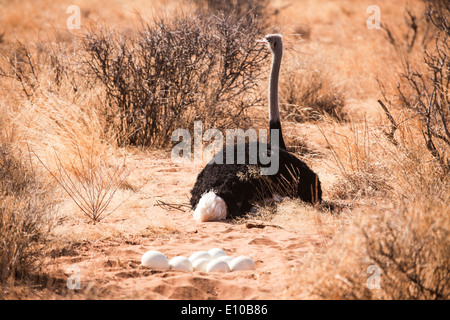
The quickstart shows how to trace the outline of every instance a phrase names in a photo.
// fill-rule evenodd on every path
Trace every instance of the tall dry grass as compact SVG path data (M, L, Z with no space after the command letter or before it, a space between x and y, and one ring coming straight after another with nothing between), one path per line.
M394 43L397 47L389 58L396 62L396 70L404 70L397 82L391 83L388 74L381 82L381 93L389 103L390 108L384 107L386 118L381 121L367 120L347 126L333 122L332 127L324 126L320 129L330 150L326 159L328 172L334 172L338 179L332 186L331 198L335 200L345 200L351 209L350 219L346 215L347 226L328 231L333 240L315 254L295 276L296 286L287 291L287 297L311 297L329 299L449 299L450 269L449 238L450 228L448 210L450 189L447 165L449 148L445 141L448 107L447 97L448 47L441 42L447 37L444 31L433 32L425 26L432 21L441 21L438 26L444 26L438 15L444 11L442 1L426 1L426 6L422 4L413 10L409 7L404 10L405 26L387 30L385 45L400 40L405 43ZM435 36L434 45L430 47L421 31ZM394 88L387 97L387 88ZM430 17L430 12L437 16Z
M388 90L383 82L379 82L384 100L390 107L409 112L411 117L418 119L424 143L428 151L439 163L446 172L450 172L450 160L449 156L450 144L450 132L448 128L449 124L450 110L449 90L450 82L450 48L448 44L450 36L448 17L450 13L450 7L446 1L432 0L425 1L426 5L425 9L418 13L406 8L405 19L406 30L402 37L394 36L389 28L385 27L390 43L395 49L402 66L402 72L394 89ZM397 125L388 108L381 101L380 103L391 122L391 138L395 144L394 135Z
M382 196L389 192L392 188L392 179L391 172L392 168L386 157L388 152L386 148L390 147L382 135L380 130L376 126L375 128L366 121L362 123L351 123L347 126L342 126L330 119L333 124L334 131L326 133L319 124L319 128L326 141L330 151L330 158L325 161L329 170L338 174L338 180L331 186L332 192L332 196L338 199L350 199L374 196Z
M326 158L329 163L328 169L340 177L332 186L331 201L344 201L351 209L351 215L347 213L342 217L343 227L327 230L327 234L333 239L317 252L305 267L300 270L295 279L297 287L288 292L288 296L312 297L330 299L448 299L450 295L449 287L450 243L449 239L450 229L448 210L450 190L450 180L444 169L418 138L421 123L407 118L398 128L397 145L392 144L378 125L373 123L340 127L336 123L334 131L328 132L322 131L330 146L330 156Z
M294 51L285 58L289 62L284 70L282 80L280 84L280 91L282 116L286 121L303 122L314 120L319 120L324 116L330 116L338 120L345 120L347 116L344 109L345 103L345 96L342 88L335 84L333 79L329 73L327 66L327 62L305 57Z
M54 222L54 214L55 202L51 195L53 188L41 175L30 159L30 155L20 150L16 145L16 129L10 122L10 112L2 103L1 107L2 111L0 118L0 245L0 284L13 283L16 278L24 279L34 275L41 270L46 248Z
M449 263L448 248L448 216L446 207L441 203L419 201L394 208L386 209L375 208L358 211L358 218L354 218L351 224L338 234L322 256L312 259L308 267L299 272L296 279L298 287L289 294L295 296L304 293L305 289L311 297L330 299L448 299L450 294L448 269ZM374 275L379 277L374 283ZM378 282L379 286L370 286Z
M126 167L124 153L117 152L115 140L117 130L106 127L99 98L102 94L100 87L90 83L90 78L83 73L83 67L73 46L62 43L41 42L36 45L18 42L10 51L3 54L1 74L6 81L3 84L4 88L16 88L10 92L9 100L21 106L12 112L12 120L20 134L17 145L30 151L31 157L35 164L46 170L86 216L95 223L113 211L108 207L114 195L128 177L130 170Z

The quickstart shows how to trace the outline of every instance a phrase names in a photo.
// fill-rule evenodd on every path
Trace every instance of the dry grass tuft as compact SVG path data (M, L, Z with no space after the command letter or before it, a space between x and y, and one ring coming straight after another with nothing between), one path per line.
M376 128L371 128L366 121L362 124L352 124L347 127L337 127L331 135L327 134L319 127L330 149L332 161L328 162L329 168L339 176L338 181L332 186L333 192L333 197L340 199L352 199L364 197L378 196L382 196L389 192L392 188L392 184L391 167L385 159L386 150L381 146L389 147L385 139Z
M413 120L403 122L399 129L397 144L393 145L380 130L371 128L367 122L361 127L342 128L336 129L332 137L326 136L333 154L334 166L330 166L341 178L342 182L335 186L334 198L350 198L354 207L349 226L345 228L327 231L333 240L326 253L312 258L306 270L300 270L297 280L304 294L306 288L309 295L317 298L334 299L448 299L450 295L449 287L450 279L449 271L450 259L449 222L448 207L450 191L450 181L444 170L427 151L426 147L417 140ZM289 294L296 296L301 293L293 289ZM365 204L369 199L370 205Z
M405 204L397 209L367 209L360 212L360 217L336 237L326 254L311 261L310 271L305 274L299 273L297 279L302 285L302 291L306 287L312 296L328 299L446 299L450 298L448 269L450 263L448 234L449 219L445 205L441 203L418 202Z
M347 118L344 110L345 102L345 97L341 88L333 84L330 76L325 69L320 70L314 69L314 66L303 67L297 61L297 66L288 71L283 77L280 86L280 94L283 113L283 118L288 121L303 122L310 120L319 120L325 115L330 116L337 120L344 120Z
M22 278L32 275L40 270L45 251L47 241L53 225L53 218L52 214L55 203L51 196L52 188L45 184L36 172L34 167L30 163L29 158L11 145L1 142L0 147L0 283L4 283L7 279ZM0 124L2 128L5 124Z
M32 161L29 153L20 147L21 130L18 125L14 123L15 114L5 101L0 106L0 235L0 285L13 285L16 279L25 279L33 277L41 271L51 233L54 226L54 211L56 202L52 195L54 189L53 185L49 184Z
M281 226L289 230L297 232L301 234L315 234L319 233L323 238L324 243L330 239L329 236L331 232L336 232L341 229L347 223L345 214L338 216L325 209L318 210L318 208L304 203L300 200L296 199L286 199L278 205L274 214L270 216L270 222Z

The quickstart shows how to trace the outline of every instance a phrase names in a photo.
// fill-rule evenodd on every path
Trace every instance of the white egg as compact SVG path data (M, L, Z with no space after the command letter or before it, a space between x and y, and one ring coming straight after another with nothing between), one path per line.
M191 261L185 257L183 256L177 256L173 258L172 258L169 262L170 269L175 270L189 271L191 272L193 271L193 267Z
M219 248L214 248L208 251L208 253L212 256L213 260L215 258L217 258L221 256L225 256L227 255L225 251Z
M228 264L224 261L216 260L211 260L206 267L206 272L220 272L225 273L230 272L230 268Z
M152 250L144 253L141 259L141 264L144 266L154 269L169 269L169 262L165 255L158 251L154 251Z
M208 252L204 251L196 251L198 252L194 252L189 258L189 259L191 262L192 263L196 260L200 258L203 258L211 260L212 258L210 254Z
M203 258L199 258L194 261L193 264L192 264L195 271L206 272L206 267L211 260L209 259Z
M215 260L224 261L228 263L234 259L233 257L229 256L220 256L214 259Z
M240 256L233 259L233 260L229 262L229 266L231 270L231 271L248 270L255 270L256 268L255 262L250 258L246 256Z

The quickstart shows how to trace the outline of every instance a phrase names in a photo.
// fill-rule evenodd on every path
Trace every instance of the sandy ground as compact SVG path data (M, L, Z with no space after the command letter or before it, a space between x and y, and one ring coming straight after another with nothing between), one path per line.
M305 260L314 247L324 245L323 235L306 232L295 232L264 220L248 219L241 221L230 221L199 223L193 220L191 210L185 207L181 210L158 205L158 203L187 203L189 192L201 167L191 165L181 166L171 163L169 156L141 155L131 157L131 163L140 163L128 180L137 184L137 179L147 178L145 185L137 192L122 190L122 200L126 199L121 208L96 225L91 224L80 214L74 214L77 210L68 199L62 211L68 214L61 216L54 234L61 237L61 247L55 248L47 271L58 279L42 295L47 297L83 299L87 298L148 299L286 299L285 292L292 280L292 274ZM140 260L143 253L149 250L157 250L165 254L169 260L175 256L182 255L188 257L195 251L208 250L216 247L221 248L230 256L247 255L256 262L256 270L231 272L226 274L215 273L172 271L159 271L140 266ZM68 290L66 281L71 275L80 280L81 288L77 290ZM71 274L72 270L79 271L79 275Z

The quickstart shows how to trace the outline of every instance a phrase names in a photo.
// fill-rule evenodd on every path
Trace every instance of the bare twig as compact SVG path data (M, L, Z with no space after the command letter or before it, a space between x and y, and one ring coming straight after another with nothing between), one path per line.
M170 209L178 210L184 212L187 210L189 210L191 207L189 203L168 203L164 201L160 200L156 200L156 202L155 206L158 206L165 210L172 210ZM186 210L182 209L185 208L186 208Z
M388 109L385 105L381 100L377 100L383 109L387 117L391 123L391 128L390 132L383 132L389 140L390 142L396 146L398 145L398 142L395 140L394 135L395 131L399 128L398 127L394 119Z

